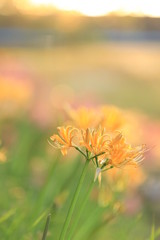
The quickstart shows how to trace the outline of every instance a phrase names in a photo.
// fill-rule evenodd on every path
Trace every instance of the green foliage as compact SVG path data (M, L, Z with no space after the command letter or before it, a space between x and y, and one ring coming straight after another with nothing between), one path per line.
M32 239L41 239L48 214L51 211L52 217L50 220L48 235L46 239L58 239L65 218L68 210L73 193L74 192L85 161L78 156L73 159L66 158L62 160L60 155L58 155L48 156L45 148L41 149L41 141L45 142L47 138L48 133L36 128L32 123L22 121L15 124L18 135L13 147L9 151L9 157L8 162L0 166L0 170L1 180L0 185L1 193L0 204L1 208L0 221L0 239L10 239L14 240L19 239L23 240ZM120 212L114 216L113 207L114 202L110 202L106 207L101 207L91 193L91 197L85 207L73 237L74 240L87 239L106 239L106 236L116 240L116 236L121 236L121 240L129 232L133 230L132 225L134 224L135 229L139 226L144 226L143 221L136 222L131 217L120 216ZM82 204L90 183L94 177L94 169L91 169L86 176L84 185L73 216L73 223L79 207ZM43 171L37 174L34 168L39 169L41 165ZM38 156L42 156L36 162L34 158ZM143 239L144 234L140 234L139 239ZM94 187L99 191L98 186ZM35 161L35 166L31 163ZM107 217L103 218L107 213ZM132 237L127 239L133 239Z
M0 240L29 240L42 239L46 218L50 212L52 215L48 229L47 240L59 239L60 233L83 167L84 159L78 155L69 155L64 158L47 144L47 140L54 131L54 127L49 130L41 128L31 121L27 114L14 119L5 120L0 123L0 130L7 127L11 129L8 138L15 133L14 140L9 146L7 150L7 162L0 165L0 189L1 193L0 202ZM68 80L67 84L71 87L74 87L75 92L83 96L85 91L89 91L95 93L99 102L116 104L128 108L136 108L151 114L156 117L159 117L159 70L152 69L151 73L147 74L146 69L147 63L157 61L154 54L148 55L147 61L144 64L144 72L137 72L136 66L138 59L136 54L134 55L134 49L126 47L118 53L108 46L102 44L77 48L71 47L58 50L58 49L39 51L29 49L25 50L10 50L11 56L27 59L37 75L45 79L56 79L54 84L63 84ZM99 188L96 184L89 199L85 206L72 239L77 240L104 240L108 239L115 240L145 240L149 238L150 240L159 239L160 235L160 228L153 226L150 234L150 225L147 214L143 208L137 214L131 215L113 211L114 205L118 202L125 205L125 197L123 193L118 192L114 192L113 199L105 206L99 203L98 198ZM71 227L85 196L94 177L94 169L91 168L85 179L84 185L73 216ZM146 49L140 45L139 49L142 59L146 59ZM153 72L157 83L151 81ZM140 57L138 64L142 62ZM108 74L111 79L109 82ZM123 51L125 53L122 59ZM71 79L72 74L74 80Z

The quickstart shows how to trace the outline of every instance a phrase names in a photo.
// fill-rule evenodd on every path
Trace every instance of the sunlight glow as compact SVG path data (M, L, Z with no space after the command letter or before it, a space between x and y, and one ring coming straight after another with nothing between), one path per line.
M51 6L62 10L71 11L75 11L88 16L99 16L111 13L112 12L116 12L125 14L146 15L156 17L160 17L160 8L158 7L159 3L159 0L136 0L132 1L124 0L29 0L32 5L35 6L46 6Z

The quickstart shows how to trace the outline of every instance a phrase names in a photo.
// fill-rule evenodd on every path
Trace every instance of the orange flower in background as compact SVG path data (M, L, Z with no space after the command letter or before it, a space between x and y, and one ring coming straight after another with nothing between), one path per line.
M2 162L2 163L6 161L6 155L4 150L2 149L1 148L0 155L0 162Z
M132 188L136 187L144 182L144 181L146 177L141 167L135 168L134 168L131 166L126 166L123 170L123 176L125 177L127 184L128 185Z
M13 78L4 78L0 76L0 102L5 103L5 102L9 103L7 102L14 104L12 103L17 103L21 105L24 104L28 103L28 102L30 99L32 94L32 90L29 84L26 83L22 81L19 81Z
M0 162L2 163L6 161L6 152L4 148L1 148L0 151ZM0 140L0 144L1 146L1 142Z
M130 192L133 194L139 186L143 184L146 178L146 176L143 170L140 166L136 168L130 165L127 165L123 168L118 168L114 167L111 171L107 171L106 174L103 175L104 180L104 184L102 184L102 189L100 189L99 194L99 204L105 206L107 206L109 203L110 202L114 200L115 196L114 192L124 192L124 191L128 193Z
M66 107L66 110L74 125L82 129L92 128L94 127L98 127L98 125L100 125L105 128L106 128L107 131L111 131L120 130L125 124L126 123L123 112L119 109L113 106L106 105L101 107L96 108L92 108L80 107L76 109L74 109L69 106Z
M0 118L11 117L16 115L17 116L29 108L32 97L32 89L30 85L26 82L22 80L18 80L13 77L14 78L10 78L4 77L0 75L0 111L1 113ZM18 111L18 115L17 113Z
M130 187L130 189L134 189L135 188L144 182L145 178L145 174L144 173L140 167L136 168L135 168L132 166L128 165L121 169L115 168L112 169L112 171L108 171L106 175L105 173L105 177L107 178L109 184L114 184L116 190L121 191L123 191L125 187Z
M75 137L75 134L74 134L77 129L71 126L68 126L66 127L63 126L61 127L56 128L58 129L59 135L54 134L54 135L50 137L51 141L52 141L52 145L56 148L60 149L63 155L66 155L69 148L75 146L73 142L73 138Z
M85 129L97 126L100 120L100 115L96 109L92 108L81 107L77 109L73 109L70 107L68 105L66 109L69 116L73 122L75 126L79 127L81 129Z
M107 131L113 131L122 129L122 128L125 124L126 123L123 112L119 109L118 108L113 106L106 105L102 107L101 106L100 110L102 117L101 123L100 123L102 127L105 127Z
M109 145L110 150L109 151L109 156L108 156L110 164L116 167L122 167L126 165L132 165L137 166L144 158L144 154L146 151L146 147L145 145L141 145L136 147L131 147L131 145L127 144L124 137L121 133L119 133L114 137L113 137Z

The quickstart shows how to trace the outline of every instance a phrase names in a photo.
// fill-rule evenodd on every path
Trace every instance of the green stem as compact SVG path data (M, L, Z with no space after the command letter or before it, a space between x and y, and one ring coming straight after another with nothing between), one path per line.
M81 175L81 176L77 187L73 198L68 212L64 225L62 229L62 231L59 239L62 240L64 240L65 236L69 226L72 216L77 200L82 186L84 179L85 176L87 172L87 168L89 163L89 161L87 158Z
M44 231L43 234L42 240L46 240L46 238L48 230L51 217L51 213L49 213L47 217L47 218Z
M97 169L98 167L98 160L97 156L95 157L96 163Z
M90 185L86 195L81 205L81 207L80 207L78 212L74 220L74 222L69 233L69 235L67 239L68 240L70 240L71 239L74 232L77 226L81 215L83 210L86 205L87 201L92 190L94 185L94 181L92 181Z
M104 154L106 152L101 152L103 153L100 153L96 155L95 155L92 157L88 159L91 160L95 158Z
M111 166L111 167L103 169L102 168L102 172L107 171L113 168L115 166Z
M81 151L81 149L75 146L75 149L81 153L86 159L88 157L83 153L85 152Z

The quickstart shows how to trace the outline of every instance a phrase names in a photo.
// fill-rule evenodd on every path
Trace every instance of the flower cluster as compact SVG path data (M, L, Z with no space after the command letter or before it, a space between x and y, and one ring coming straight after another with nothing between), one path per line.
M94 128L99 126L100 125L105 128L108 130L106 131L112 131L119 130L125 125L126 121L123 111L116 107L111 105L105 105L97 108L90 108L80 107L76 109L74 109L69 106L66 107L66 111L71 121L76 127L84 129L90 128Z
M87 160L93 162L96 168L96 172L95 179L100 178L101 177L101 173L114 167L121 168L128 165L132 165L136 167L144 158L144 154L146 151L146 146L142 145L134 147L127 143L125 138L122 133L117 131L113 132L107 132L103 127L93 128L81 129L71 126L63 127L58 127L59 135L55 134L49 138L51 139L53 147L60 149L63 155L66 155L68 150L71 148L74 148L84 155Z

